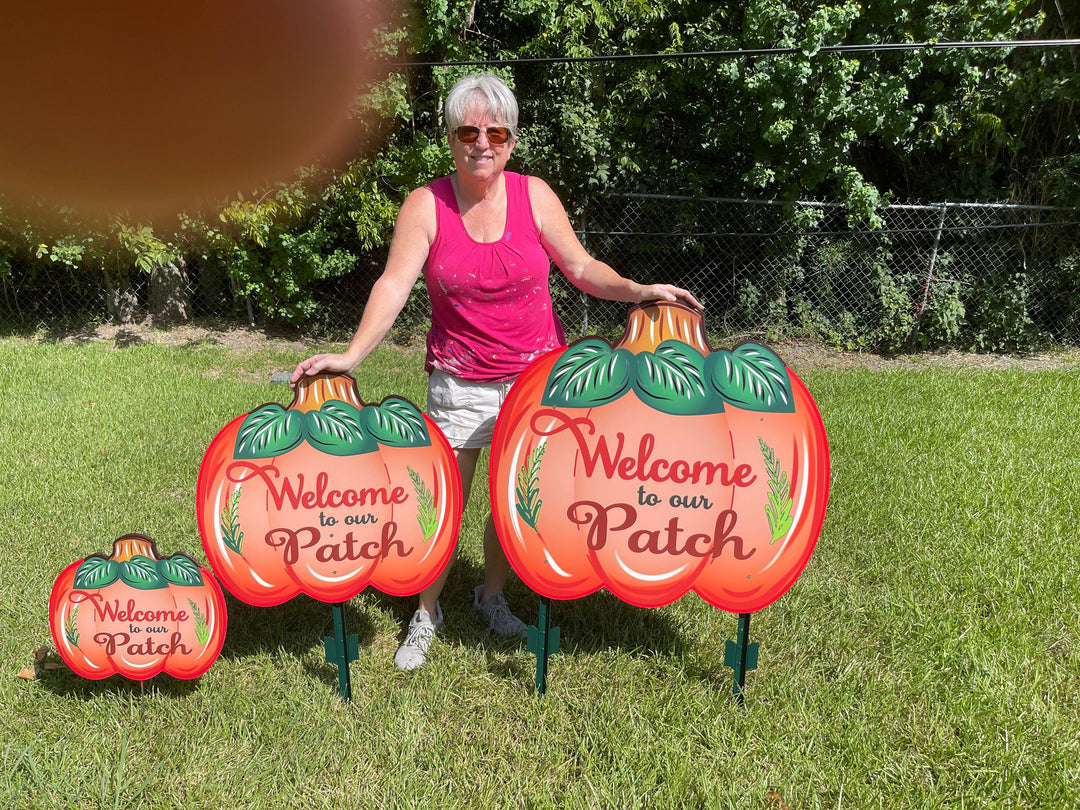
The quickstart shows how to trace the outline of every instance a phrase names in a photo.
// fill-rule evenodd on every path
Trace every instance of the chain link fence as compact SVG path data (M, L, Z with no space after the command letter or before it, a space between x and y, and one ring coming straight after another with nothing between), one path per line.
M1080 211L1034 206L965 203L893 204L882 211L876 228L849 224L843 204L815 201L792 203L625 194L595 201L576 227L587 249L623 274L642 282L671 282L689 289L705 304L708 328L717 342L745 337L768 341L807 337L844 348L891 352L947 346L982 351L1025 351L1050 345L1080 345ZM38 329L64 324L144 319L150 310L155 286L163 278L184 290L184 317L218 319L240 325L272 326L223 268L188 261L147 272L113 266L92 274L73 264L37 262L0 273L0 322ZM320 282L315 292L321 319L304 327L328 336L348 336L354 329L380 265L365 260L363 268ZM554 272L556 303L569 338L594 332L616 337L625 321L626 305L584 297ZM419 285L400 323L419 334L425 329L426 300Z
M894 351L946 346L985 351L1012 351L1080 343L1080 231L1077 211L1049 207L971 203L895 204L883 210L878 228L851 226L842 204L810 201L792 204L728 199L696 199L649 195L630 195L602 200L580 224L579 234L590 251L628 276L644 282L672 282L689 289L705 304L709 331L723 338L749 337L772 340L806 336L849 349ZM567 330L586 332L623 321L625 307L567 293L563 311Z

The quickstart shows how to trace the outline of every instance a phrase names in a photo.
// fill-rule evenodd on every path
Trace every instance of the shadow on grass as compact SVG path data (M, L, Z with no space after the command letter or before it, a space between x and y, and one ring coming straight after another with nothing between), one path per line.
M563 649L575 649L587 652L614 649L630 652L640 649L651 653L678 654L687 648L671 618L656 611L632 606L605 591L600 591L580 599L569 601L552 601L552 622L562 626ZM525 647L524 640L499 638L485 626L473 608L474 588L483 582L483 567L468 559L459 559L454 565L439 601L446 621L438 636L451 644L486 646L496 650L511 650ZM506 589L507 603L513 613L529 626L538 623L539 597L512 575ZM392 597L372 591L371 595L381 607L394 613L402 625L398 640L404 639L407 624L417 606L417 597Z
M95 700L103 696L125 696L129 699L135 701L160 695L175 698L187 696L200 688L200 679L189 680L176 678L164 673L142 682L129 679L119 674L96 680L83 678L72 671L66 668L45 673L37 679L41 686L57 696L87 700Z
M241 601L225 590L228 625L225 639L219 658L238 660L253 656L282 654L303 657L325 637L334 635L332 605L301 595L274 607L256 607ZM200 679L181 679L162 673L143 682L136 681L117 675L98 680L85 679L65 668L48 672L39 679L40 683L55 694L83 699L94 699L104 695L130 695L134 700L143 695L161 694L171 697L183 697L198 689ZM349 603L345 603L347 633L357 634L361 650L370 644L375 634L373 625ZM313 671L313 675L330 684L337 684L336 667L328 664Z
M576 600L550 600L549 620L551 627L560 627L560 649L558 656L590 655L612 650L642 660L660 657L686 665L694 658L689 651L701 645L701 639L685 637L685 630L668 610L637 607L621 600L604 589ZM532 684L536 673L536 662L532 655L502 655L526 650L526 641L519 639L500 639L485 627L471 609L474 586L482 581L483 571L479 565L461 565L451 575L441 601L447 625L439 634L446 642L487 649L493 653L488 666L490 673L498 677ZM513 575L506 589L507 602L514 614L531 627L539 624L540 597ZM730 670L724 668L714 671L697 666L687 675L723 690L730 690ZM721 659L724 640L718 640Z
M69 317L43 316L0 321L0 338L14 338L41 343L62 343L78 346L94 343L112 343L117 349L130 348L164 338L168 344L182 348L196 348L204 346L238 347L269 340L298 341L315 341L310 325L298 326L270 323L252 327L242 313L235 315L202 316L179 322L166 319L155 319L141 310L138 319L132 322L116 323L102 319L102 312L75 313ZM351 329L341 335L322 335L322 342L347 341L352 333Z
M719 699L733 697L734 671L725 662L726 645L737 636L737 616L730 614L730 633L707 638L687 631L670 612L661 608L643 608L626 603L607 591L600 591L580 599L571 601L551 602L549 623L560 628L560 656L588 655L614 650L651 668L655 666L680 670L682 675ZM690 593L682 599L694 599Z
M720 691L731 690L731 671L723 667L715 671L691 664L687 651L699 641L685 638L676 621L664 611L633 606L603 590L579 599L550 602L550 625L560 627L561 643L560 656L586 655L613 650L639 659L663 658L681 660L688 676ZM333 605L301 594L273 607L255 607L225 591L229 628L219 657L234 660L263 656L285 655L310 660L311 649L320 647L324 638L334 636ZM502 639L486 628L472 608L473 588L483 580L483 568L470 559L457 560L440 600L446 622L439 635L445 644L489 650L487 669L493 676L531 688L536 672L536 663L522 639ZM155 694L181 698L198 689L200 679L186 680L162 674L142 683L115 675L95 682L61 669L42 679L42 685L59 695L91 700L106 694L130 696L132 700ZM418 596L395 597L369 587L356 598L344 603L345 633L356 635L361 656L377 654L372 648L379 632L369 613L371 608L391 615L398 624L397 642L405 638L408 622L417 606ZM515 614L528 625L538 624L539 597L513 576L507 588L507 600ZM321 661L304 665L311 677L331 687L339 685L336 665Z
M251 656L282 653L302 658L326 638L334 636L333 605L301 594L279 605L268 607L255 607L240 600L225 590L229 626L221 657L239 659ZM364 600L364 607L391 614L399 627L397 642L404 640L409 620L417 608L418 595L399 597L385 594L369 586L356 597L344 603L345 634L356 635L360 655L376 654L370 650L376 638L378 629L358 600ZM440 600L447 621L439 636L449 643L473 644L483 633L476 618L470 615L472 594L470 588L468 603L462 606L464 583L482 579L482 571L468 560L458 560ZM338 667L328 662L306 667L313 677L333 686L338 684Z
M677 624L664 612L629 605L604 590L579 600L551 602L551 621L561 629L561 655L616 650L632 656L682 658L693 643L684 638ZM255 608L229 597L229 637L221 654L232 657L279 651L302 654L324 637L333 635L331 605L300 596L273 608ZM501 639L484 625L472 607L475 587L483 581L483 567L472 560L464 557L456 561L439 600L445 622L438 636L447 645L484 649L493 653L488 669L496 676L531 684L536 672L531 657L515 655L526 650L525 639ZM398 627L395 641L399 643L406 637L408 623L418 606L418 595L399 597L387 595L369 587L361 595L366 607L392 615ZM528 625L538 624L539 597L513 575L505 593L512 611ZM360 610L354 600L345 604L346 633L356 634L361 657L369 652L378 632L368 613ZM311 670L313 675L330 684L337 684L337 670L327 663ZM709 673L701 673L709 681Z
M645 662L661 660L680 668L686 676L720 695L730 694L733 686L733 670L723 664L728 638L735 639L738 618L730 613L730 637L703 638L688 632L671 612L662 608L644 608L626 603L604 589L576 600L551 600L549 608L549 625L560 628L560 649L558 656L590 655L611 651ZM530 625L538 624L539 596L531 593L518 603L528 605L531 615L523 611L518 615ZM536 664L523 674L531 680L534 676ZM520 677L522 673L514 671L513 677ZM702 654L702 647L713 648ZM695 598L689 594L682 598ZM493 668L493 674L501 674Z
M638 607L620 600L605 589L576 600L564 601L551 600L550 619L551 625L560 627L561 643L563 651L579 651L591 653L607 650L618 650L625 653L676 656L681 655L690 647L669 615L654 609ZM537 624L539 598L535 596L536 612L529 624Z
M324 637L334 635L333 613L332 604L300 594L281 604L269 607L255 607L240 600L225 591L229 626L221 657L239 659L261 654L282 652L299 656L321 643ZM350 602L344 603L346 630L348 634L356 634L361 648L370 644L374 636L374 627Z

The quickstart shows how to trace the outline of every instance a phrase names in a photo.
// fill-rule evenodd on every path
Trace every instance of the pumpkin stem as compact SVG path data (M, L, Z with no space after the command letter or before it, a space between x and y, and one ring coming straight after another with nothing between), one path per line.
M707 340L703 313L685 304L665 301L651 301L636 305L629 310L626 330L614 348L623 348L635 353L655 350L658 345L666 340L677 340L692 346L705 356L712 351Z
M139 534L129 534L115 540L112 553L110 559L120 562L129 560L134 556L143 556L155 561L159 559L156 547L156 542L150 537Z
M315 375L302 377L297 383L293 401L288 409L303 411L318 410L326 400L336 400L348 402L358 408L363 407L354 379L349 375L341 373L322 372Z

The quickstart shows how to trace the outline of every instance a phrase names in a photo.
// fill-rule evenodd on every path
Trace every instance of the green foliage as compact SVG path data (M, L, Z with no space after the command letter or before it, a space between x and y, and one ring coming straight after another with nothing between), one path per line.
M962 296L962 288L960 283L954 280L937 280L932 283L927 305L922 311L916 338L916 348L929 349L952 345L960 337L966 314L966 308ZM947 257L943 257L942 268L947 265Z
M62 236L51 244L43 243L39 245L34 257L38 259L46 258L51 262L72 269L78 269L82 263L87 254L92 252L94 237L89 235L82 238L72 236Z
M989 279L984 277L976 282L976 286L969 299L970 314L967 327L971 334L969 340L972 349L981 352L1004 352L1027 351L1037 346L1042 338L1029 310L1031 279L1025 272L1016 272Z
M135 268L144 273L148 273L156 267L176 259L178 254L177 249L159 236L151 226L143 224L132 226L119 221L116 226L115 232L118 245L127 253L126 258Z
M802 334L846 350L869 349L891 353L905 347L913 326L911 295L915 282L904 269L893 269L889 241L883 238L872 242L847 238L811 238L804 234L790 241L790 252L768 259L763 265L769 269L746 275L739 291L736 313L744 322L758 324L771 339L780 340L792 325Z
M844 203L849 227L881 228L884 207L894 199L993 199L1071 205L1080 201L1079 132L1072 111L1080 90L1075 48L917 50L845 53L822 50L838 44L1004 40L1072 35L1077 2L965 0L959 3L754 0L737 5L684 0L493 0L484 4L419 0L371 35L372 57L386 64L496 59L511 62L494 68L516 90L521 108L521 134L510 167L545 177L558 191L575 222L608 195L626 191L789 200L824 197ZM299 169L296 178L228 200L206 217L183 216L179 223L117 223L94 231L59 211L60 228L45 234L0 208L0 283L8 309L45 316L47 277L111 295L139 285L154 266L179 256L197 270L201 294L268 321L324 330L346 277L363 293L380 271L398 208L410 190L451 170L439 108L449 86L473 67L437 65L395 68L359 91L354 113L365 144L346 166ZM919 282L872 272L868 284L879 286L881 311L871 314L850 306L824 324L813 299L829 290L800 291L810 269L799 262L830 262L793 247L784 280L751 280L738 291L736 305L773 329L811 330L841 345L897 346L913 316L900 305L899 291ZM920 321L919 335L937 345L951 334L980 346L1029 344L1034 331L1017 314L1006 334L994 335L989 316L973 329L953 328L969 290L942 290ZM791 48L790 54L538 64L529 59ZM428 314L421 294L411 299L398 330L422 328ZM993 305L993 295L979 293L973 313ZM642 239L634 259L657 249ZM791 221L815 216L810 208L798 208ZM1001 300L1016 313L1025 306Z
M1062 114L1080 86L1066 51L972 49L844 54L822 52L829 45L954 40L1020 39L1032 36L1049 17L1034 6L976 1L949 5L924 0L914 3L801 3L755 0L738 9L700 2L599 0L583 5L536 0L527 3L495 1L469 10L473 17L448 19L441 3L425 4L432 39L452 34L457 58L553 57L791 47L796 53L761 56L514 67L512 76L523 110L525 148L518 159L562 188L574 210L603 190L634 190L727 196L775 194L790 200L816 192L847 202L851 221L878 226L877 211L888 196L998 197L1035 192L1014 187L1018 162L1033 166L1076 146L1076 130ZM1045 128L1039 131L1029 123L1033 110Z
M878 266L874 280L877 298L880 303L880 311L875 323L872 322L872 328L876 327L877 341L877 349L886 353L896 352L905 347L915 325L915 317L912 309L910 297L903 280L883 266Z
M334 230L327 228L327 217L336 212L318 205L327 198L298 180L291 184L279 184L253 200L239 196L222 209L218 216L220 224L188 223L191 230L198 235L205 258L226 268L237 298L251 296L263 314L273 320L299 324L313 315L316 305L310 293L311 285L318 280L349 272L357 260Z

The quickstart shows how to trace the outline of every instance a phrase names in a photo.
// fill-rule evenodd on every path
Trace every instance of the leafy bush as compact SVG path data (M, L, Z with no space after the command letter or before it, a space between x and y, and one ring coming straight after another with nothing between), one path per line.
M1040 331L1029 314L1029 298L1031 294L1031 280L1027 273L1020 271L1002 278L984 277L976 280L968 305L970 311L966 331L971 334L967 341L973 350L983 352L1010 351L1029 351L1040 342Z
M878 350L887 353L899 352L908 341L915 325L915 317L911 304L910 296L905 287L905 282L911 281L906 276L892 273L885 266L878 266L875 281L877 298L880 303L880 308L874 329L876 337L875 343Z

